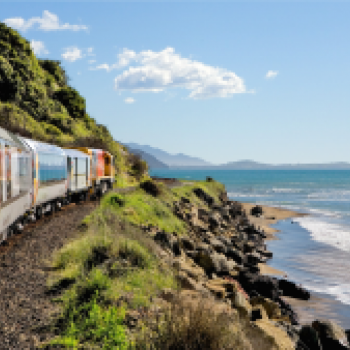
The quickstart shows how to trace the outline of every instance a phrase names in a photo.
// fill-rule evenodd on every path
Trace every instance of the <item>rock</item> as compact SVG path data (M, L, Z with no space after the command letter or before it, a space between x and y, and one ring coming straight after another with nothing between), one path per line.
M183 249L192 251L195 250L195 245L193 241L188 237L181 237L180 239L181 245L183 248Z
M255 321L259 319L266 319L267 317L265 309L261 306L260 305L253 307L251 314L251 321Z
M219 213L217 212L211 212L209 216L209 224L211 228L218 228L220 226L222 219Z
M193 191L196 195L196 196L202 200L210 206L214 204L214 198L212 197L203 190L204 189L199 188L195 188Z
M129 328L134 328L136 327L138 322L140 318L140 315L138 311L132 310L128 310L125 315L124 324Z
M263 262L260 255L257 253L256 252L252 253L246 254L247 263L249 264L256 265L261 262Z
M302 287L297 285L293 282L289 281L285 279L280 279L278 285L279 285L279 289L283 291L283 295L288 296L299 299L305 300L309 300L310 298L310 292L305 289Z
M224 299L226 295L226 290L222 285L218 284L212 283L212 281L209 281L209 282L205 284L205 287L213 294L217 297L221 299Z
M305 349L314 350L322 350L322 348L318 335L317 331L311 326L309 325L303 325L299 333L299 341L300 347L304 346L308 347Z
M254 297L250 299L250 302L252 306L256 306L261 305L264 309L266 312L268 318L273 319L281 319L281 311L278 303L274 302L271 300L266 298L260 297Z
M177 279L182 289L197 290L199 289L199 286L198 286L196 281L187 275L184 271L180 271L178 275L177 274Z
M176 297L176 293L175 291L170 289L171 288L164 288L161 292L159 296L162 299L168 302L172 302L175 298Z
M252 308L250 304L247 300L245 296L241 291L237 290L238 291L234 292L231 298L232 306L237 309L242 316L247 317L250 319Z
M258 206L253 206L255 207L251 208L251 215L253 215L258 217L262 215L263 213L263 209L262 207L257 205Z
M189 259L185 260L186 259L176 259L173 263L173 267L179 271L183 271L184 272L192 278L197 281L198 281L205 278L206 276L205 271L199 266Z
M254 251L255 250L255 246L254 242L250 241L246 241L248 242L245 242L244 247L244 252L246 253L250 253Z
M267 319L257 319L247 331L247 337L249 340L253 349L262 350L294 350L295 346L286 331L276 325L272 322Z
M316 320L312 323L312 327L317 331L320 342L323 349L340 350L350 349L346 334L343 329L332 321L326 320Z
M249 293L254 290L263 296L272 300L277 300L280 294L278 287L278 281L276 278L268 276L264 276L245 271L241 271L239 277L239 281L244 289Z
M230 270L231 270L236 266L235 262L231 260L229 262L227 259L223 254L214 253L210 254L204 253L206 252L199 252L199 253L196 260L197 264L200 266L205 270L208 275L213 273L217 274L221 274L225 273L228 274Z
M227 250L226 246L219 240L215 238L213 238L209 240L210 244L214 249L216 251L219 253L223 253L225 254Z
M228 248L226 254L227 257L232 259L239 264L243 264L245 261L245 257L243 253L242 253L238 250L234 248Z

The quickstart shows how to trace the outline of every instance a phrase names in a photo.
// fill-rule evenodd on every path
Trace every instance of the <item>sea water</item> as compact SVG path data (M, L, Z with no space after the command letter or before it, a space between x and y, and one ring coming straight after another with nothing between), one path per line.
M205 180L207 175L225 184L230 199L235 200L290 209L310 215L280 221L275 226L280 232L277 236L278 240L268 241L268 248L273 251L274 257L269 264L287 273L288 278L302 284L317 296L324 298L331 302L326 310L315 312L317 317L326 317L333 318L345 328L350 328L350 171L344 170L335 171L329 170L289 170L190 170L161 169L151 171L152 175L164 177L173 177L191 180Z

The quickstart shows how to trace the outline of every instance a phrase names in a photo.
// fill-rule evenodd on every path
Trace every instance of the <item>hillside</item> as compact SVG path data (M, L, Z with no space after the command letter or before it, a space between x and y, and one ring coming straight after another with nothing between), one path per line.
M199 158L186 155L181 153L177 154L171 154L162 150L158 148L152 147L148 145L142 145L135 143L127 143L126 146L136 150L140 150L147 153L151 155L163 163L164 163L170 167L187 166L212 166L212 164L204 160Z
M137 157L129 154L126 148L114 140L107 128L103 125L99 124L87 113L85 100L74 87L69 86L67 76L59 61L41 60L36 58L30 46L29 42L16 31L0 22L0 126L21 135L63 146L84 145L107 149L115 156L119 184L132 183L143 176L148 166Z

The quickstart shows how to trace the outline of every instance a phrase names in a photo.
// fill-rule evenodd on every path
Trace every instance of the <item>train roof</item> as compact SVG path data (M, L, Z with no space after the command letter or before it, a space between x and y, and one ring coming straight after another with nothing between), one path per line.
M33 150L36 152L52 153L62 155L64 156L65 154L64 150L61 148L57 146L38 141L24 138L21 139Z
M7 142L12 146L15 146L22 149L26 149L28 148L25 143L21 140L21 138L4 129L0 127L0 139L1 139Z
M88 154L85 153L75 149L64 149L64 151L67 156L74 157L86 158L90 158Z

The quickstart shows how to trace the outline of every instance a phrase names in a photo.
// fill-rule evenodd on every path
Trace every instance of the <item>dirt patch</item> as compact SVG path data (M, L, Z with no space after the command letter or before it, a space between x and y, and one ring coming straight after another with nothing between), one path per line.
M53 216L47 216L35 225L28 228L22 235L11 238L8 246L3 249L0 254L0 349L35 349L38 342L45 340L52 336L48 327L51 317L58 311L51 301L52 296L48 295L46 286L49 270L49 262L54 251L62 247L66 242L77 234L77 230L83 218L96 208L97 203L89 202L81 205L72 205L65 208Z

